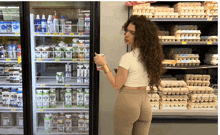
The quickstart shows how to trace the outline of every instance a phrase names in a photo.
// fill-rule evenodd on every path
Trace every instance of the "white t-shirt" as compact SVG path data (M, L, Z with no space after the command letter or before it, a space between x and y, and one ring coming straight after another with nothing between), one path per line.
M144 69L143 64L139 61L138 60L138 56L140 53L140 52L139 48L134 49L136 50L127 53L122 56L120 60L119 65L120 66L128 70L128 73L126 81L124 85L130 87L141 87L148 86L149 82L148 74L147 73Z

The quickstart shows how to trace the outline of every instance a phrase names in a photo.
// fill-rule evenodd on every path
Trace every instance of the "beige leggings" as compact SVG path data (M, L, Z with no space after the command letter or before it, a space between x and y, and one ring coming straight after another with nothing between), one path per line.
M148 135L151 122L152 118L152 113L150 104L150 100L146 91L147 90L135 90L121 89L119 92L114 108L113 117L114 131L114 135Z

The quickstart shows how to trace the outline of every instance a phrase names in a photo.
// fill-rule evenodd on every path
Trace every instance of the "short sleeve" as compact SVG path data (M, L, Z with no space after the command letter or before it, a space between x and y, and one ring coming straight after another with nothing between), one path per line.
M123 55L120 60L119 65L120 66L128 70L130 66L129 58L130 60L129 55L129 53L127 53Z

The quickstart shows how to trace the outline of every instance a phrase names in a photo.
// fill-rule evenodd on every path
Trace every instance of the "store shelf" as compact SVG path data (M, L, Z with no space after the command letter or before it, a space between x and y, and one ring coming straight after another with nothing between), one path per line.
M36 134L39 135L45 135L49 134L54 135L58 135L62 134L63 135L67 134L68 135L89 135L89 133L84 133L74 132L74 131L70 133L62 132L58 132L58 129L53 129L51 133L44 133L45 131L43 126L39 126L41 127L37 127L37 131ZM76 126L75 128L77 128Z
M65 105L63 104L56 104L56 108L37 108L36 111L38 113L59 113L57 112L72 113L82 112L84 113L89 112L89 108L80 107L74 106L70 108L65 107Z
M43 87L49 87L54 88L63 87L67 87L82 86L89 86L89 82L88 84L81 83L77 83L77 79L73 78L69 79L64 79L64 83L62 84L60 84L56 83L56 79L54 78L45 79L47 78L42 78L38 77L40 78L36 81L36 88Z
M15 37L20 37L20 33L0 33L0 36Z
M163 22L165 21L170 22L168 21L173 22L175 21L178 22L184 21L182 22L188 21L193 22L208 21L218 21L218 18L211 18L213 19L205 18L150 18L151 21L160 22L160 21Z
M34 35L35 36L51 37L90 37L90 33L75 33L77 32L71 33L47 33L39 32L35 32Z
M162 45L210 45L208 46L213 45L218 45L218 42L208 42L204 41L196 42L179 42L175 41L177 42L162 42Z
M7 134L17 134L15 135L19 134L22 134L23 135L23 128L22 128L19 126L0 126L0 133Z
M3 106L3 104L0 104L0 112L23 112L23 108L14 107L8 106Z
M0 87L22 87L22 84L20 83L11 83L8 81L6 81L6 76L0 76Z
M18 59L6 58L0 58L0 62L2 62L7 63L5 62L10 63L18 63Z
M34 60L36 61L34 62L39 63L81 63L81 64L85 63L89 63L89 60L83 59L57 59L53 58L43 59L39 58Z
M176 67L178 66L174 67L166 67L166 69L205 69L214 68L218 68L218 65L214 66L215 65L199 65L201 66L193 67L194 66L190 67L180 67L182 66Z

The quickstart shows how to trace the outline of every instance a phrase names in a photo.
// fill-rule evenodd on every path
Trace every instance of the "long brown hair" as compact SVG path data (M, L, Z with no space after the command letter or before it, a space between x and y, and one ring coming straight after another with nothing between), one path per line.
M151 89L152 91L153 89L153 85L158 86L160 82L160 78L163 73L167 71L166 70L162 64L162 62L164 58L162 46L160 41L158 37L158 31L159 29L157 25L153 22L148 19L144 16L132 15L127 21L122 28L125 32L126 31L128 26L130 23L134 25L135 26L135 30L133 48L140 48L140 54L138 58L140 62L142 62L150 80L149 85Z

